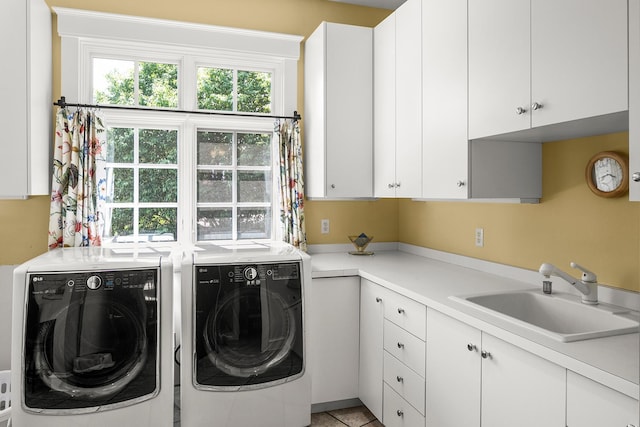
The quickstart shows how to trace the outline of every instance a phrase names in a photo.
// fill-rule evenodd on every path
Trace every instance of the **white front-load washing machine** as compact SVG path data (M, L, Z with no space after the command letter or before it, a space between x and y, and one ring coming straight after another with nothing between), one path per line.
M301 427L310 425L311 401L310 373L308 367L305 329L306 325L305 295L311 272L310 257L283 242L199 246L188 252L182 267L181 427L199 427L207 425L219 427Z
M92 247L56 249L23 264L14 271L12 343L12 426L17 427L66 427L77 426L106 427L121 426L173 426L173 325L172 264L170 253L147 248L109 249Z

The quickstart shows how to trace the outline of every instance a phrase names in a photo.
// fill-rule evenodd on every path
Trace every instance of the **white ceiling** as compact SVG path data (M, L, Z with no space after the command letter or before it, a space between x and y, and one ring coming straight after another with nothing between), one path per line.
M346 3L377 8L389 9L394 10L406 0L329 0L332 1Z

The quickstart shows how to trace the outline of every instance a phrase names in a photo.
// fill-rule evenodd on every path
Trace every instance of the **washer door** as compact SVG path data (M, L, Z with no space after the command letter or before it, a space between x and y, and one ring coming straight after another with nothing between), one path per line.
M158 307L157 292L158 270L150 269L89 272L44 273L30 275L26 316L23 370L22 404L26 410L37 413L68 414L95 412L133 404L153 397L159 392L158 349Z
M94 300L75 301L61 310L53 319L41 324L34 352L35 367L42 381L52 390L62 392L73 397L90 398L105 397L120 391L130 383L143 369L147 358L147 339L143 319L122 303L98 299Z
M207 318L204 330L204 340L209 360L219 369L230 376L246 378L259 375L264 373L284 360L291 351L296 335L296 323L293 309L289 307L282 297L264 287L243 287L236 290L221 300Z

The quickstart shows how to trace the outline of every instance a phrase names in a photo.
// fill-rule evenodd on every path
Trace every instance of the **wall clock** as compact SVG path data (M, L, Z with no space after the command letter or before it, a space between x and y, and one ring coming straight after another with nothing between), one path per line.
M604 151L593 156L588 163L586 168L585 175L587 183L592 192L597 195L603 197L617 197L623 195L628 189L629 180L628 169L628 161L626 157L618 153L610 151Z

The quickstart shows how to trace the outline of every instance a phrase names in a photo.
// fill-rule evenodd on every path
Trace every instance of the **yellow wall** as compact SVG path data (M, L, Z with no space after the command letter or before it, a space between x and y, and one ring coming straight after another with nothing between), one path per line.
M347 243L347 235L363 232L373 236L377 242L399 241L536 270L541 262L551 262L568 269L568 263L573 260L595 270L601 281L618 287L640 291L640 203L627 202L626 197L612 200L601 199L591 194L584 182L584 167L590 156L599 151L613 149L627 153L627 133L550 143L543 145L543 199L540 205L515 205L451 202L417 202L409 200L389 200L344 202L306 201L308 239L310 244ZM161 0L149 1L112 0L46 0L50 6L74 8L302 35L306 37L324 20L351 24L373 26L389 14L387 10L365 8L322 0ZM17 264L46 251L46 231L48 223L48 197L37 197L24 201L0 201L0 264ZM54 36L54 99L60 96L60 40ZM304 138L303 64L300 60L298 109L303 116L303 134ZM477 249L474 244L474 229L483 226L485 234L485 246ZM330 219L331 231L327 236L320 233L320 219Z

